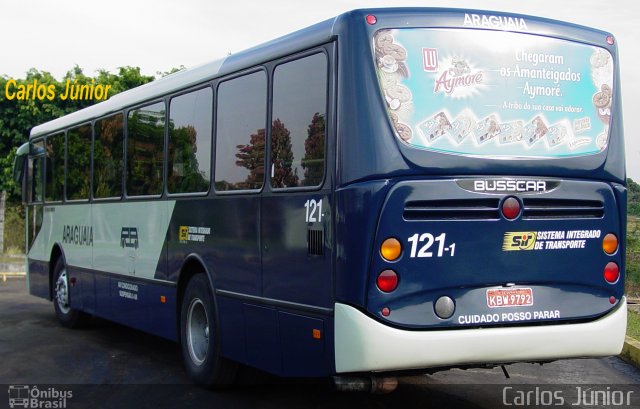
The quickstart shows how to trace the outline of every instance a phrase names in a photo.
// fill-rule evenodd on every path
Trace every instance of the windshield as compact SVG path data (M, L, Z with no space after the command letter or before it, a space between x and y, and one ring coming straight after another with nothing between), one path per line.
M492 157L525 158L542 158L576 156L598 153L607 147L611 110L613 75L613 59L606 49L578 43L533 35L484 30L454 29L413 29L378 30L373 40L373 49L380 86L386 101L388 112L398 137L412 147L451 153Z

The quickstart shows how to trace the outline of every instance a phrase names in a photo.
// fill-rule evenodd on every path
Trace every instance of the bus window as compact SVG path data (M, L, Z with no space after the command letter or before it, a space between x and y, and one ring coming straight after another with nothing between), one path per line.
M62 201L64 196L65 160L65 136L63 132L59 134L47 137L46 142L46 156L47 160L46 167L46 176L45 199L47 202Z
M306 186L317 186L322 182L324 171L325 126L327 98L327 59L325 54L321 53L280 65L275 70L273 84L273 104L271 146L271 185L275 188Z
M27 186L28 184L28 197L26 201L29 203L40 203L43 201L44 157L42 154L44 151L44 141L40 140L32 143L31 152L40 155L29 158L28 177Z
M132 196L161 195L163 187L164 126L165 122L165 106L164 101L129 111L127 127L127 172L126 187L127 195Z
M95 129L93 175L93 183L94 197L98 198L121 197L122 193L123 146L123 114L118 114L111 117L96 121L94 131Z
M262 72L257 72L220 83L218 90L215 173L215 186L217 191L261 189L263 183L264 173L265 129L267 86L266 75Z
M208 192L210 178L212 123L212 115L213 93L211 88L204 88L172 99L170 103L169 139L168 188L169 193L185 193Z
M92 130L90 124L86 124L69 130L67 134L67 152L69 159L67 166L67 187L66 192L68 200L88 200L90 187L90 168L91 136Z

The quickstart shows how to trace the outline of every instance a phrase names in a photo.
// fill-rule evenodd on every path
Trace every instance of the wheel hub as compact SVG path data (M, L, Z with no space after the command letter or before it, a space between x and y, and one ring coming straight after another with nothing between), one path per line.
M61 312L65 314L70 311L69 303L68 290L68 283L66 270L62 270L60 274L56 283L56 287L55 294L56 301Z
M191 301L187 316L187 342L190 358L197 365L203 364L207 356L207 352L209 347L209 342L210 332L207 312L204 304L200 299L196 298Z

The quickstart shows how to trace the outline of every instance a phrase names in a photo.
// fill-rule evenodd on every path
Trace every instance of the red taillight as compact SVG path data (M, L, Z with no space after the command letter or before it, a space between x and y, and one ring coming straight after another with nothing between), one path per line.
M618 265L614 262L608 262L604 269L604 277L607 282L612 284L618 281L619 277L619 269Z
M398 277L396 273L392 270L384 270L378 275L377 280L377 285L380 290L384 292L390 292L396 289L398 284Z
M521 209L520 202L514 197L509 197L503 201L502 206L502 213L506 219L512 220L518 217L520 213Z
M613 36L610 35L606 37L606 41L609 45L613 45L614 44L614 40Z
M367 15L366 17L366 21L369 25L373 25L377 23L377 19L375 15Z

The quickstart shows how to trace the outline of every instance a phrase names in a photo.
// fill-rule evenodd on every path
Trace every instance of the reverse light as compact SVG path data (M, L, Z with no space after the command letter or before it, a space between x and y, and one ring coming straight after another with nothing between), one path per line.
M612 233L610 233L606 235L605 236L603 240L602 247L604 252L609 255L615 254L618 248L618 240L616 235Z
M390 292L394 291L397 287L398 283L398 277L396 272L392 270L384 270L378 275L376 283L379 289L384 292Z
M392 237L385 239L380 248L380 253L383 258L388 261L393 261L397 260L400 256L402 251L402 246L399 240Z
M604 277L607 282L611 284L613 284L617 282L619 278L619 266L614 262L608 262L604 269Z
M448 319L454 314L455 310L455 303L452 298L447 296L443 296L438 298L438 299L434 305L434 310L437 316L442 319Z
M518 217L520 213L521 209L520 202L514 197L508 197L503 201L501 210L503 215L506 219L512 220Z

